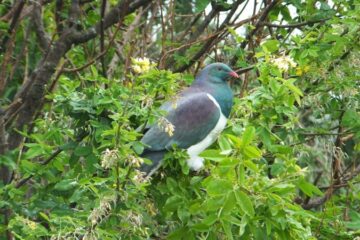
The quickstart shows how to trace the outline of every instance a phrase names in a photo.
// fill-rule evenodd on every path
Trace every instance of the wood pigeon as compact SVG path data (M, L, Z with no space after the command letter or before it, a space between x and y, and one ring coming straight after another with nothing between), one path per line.
M151 165L142 165L140 170L150 176L160 167L165 154L175 143L179 148L186 149L189 156L187 163L190 169L197 171L203 167L204 163L204 159L197 156L214 142L225 127L233 104L233 93L229 86L227 80L231 77L239 78L238 74L225 64L221 63L213 63L208 65L202 70L199 73L191 86L178 94L173 100L163 104L160 109L168 113L161 119L162 123L156 123L150 127L141 140L142 143L146 146L141 156L152 161Z

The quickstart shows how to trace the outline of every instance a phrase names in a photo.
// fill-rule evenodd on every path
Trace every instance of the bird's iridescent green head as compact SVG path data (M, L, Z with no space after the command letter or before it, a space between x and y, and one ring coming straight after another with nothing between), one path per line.
M207 65L199 74L196 80L203 82L220 83L225 83L232 77L234 77L239 78L238 74L234 71L227 65L223 63L214 63Z

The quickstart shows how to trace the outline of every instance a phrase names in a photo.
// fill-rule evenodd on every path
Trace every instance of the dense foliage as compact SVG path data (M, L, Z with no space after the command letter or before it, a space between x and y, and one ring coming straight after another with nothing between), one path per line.
M360 51L359 36L360 6L357 1L347 0L320 1L280 0L246 1L207 0L125 1L20 1L2 0L0 7L0 91L2 95L0 118L0 162L2 166L0 189L0 239L336 239L357 239L360 235L360 105ZM217 61L228 63L241 74L241 81L231 81L235 96L235 103L227 127L213 146L201 154L206 160L206 168L198 172L190 172L186 164L186 152L177 149L167 155L164 165L152 179L145 179L138 167L144 160L139 157L144 148L140 141L145 124L158 124L164 114L158 107L192 82L195 75L205 64Z

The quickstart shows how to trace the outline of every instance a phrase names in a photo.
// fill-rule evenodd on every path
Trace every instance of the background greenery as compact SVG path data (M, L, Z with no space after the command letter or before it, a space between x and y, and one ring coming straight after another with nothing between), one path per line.
M360 5L356 0L310 1L291 0L235 1L217 0L109 1L21 1L1 0L0 5L0 85L1 103L0 126L0 161L2 165L0 189L0 239L358 239L360 235L360 141L359 85L360 81L359 23ZM145 180L137 168L142 160L138 156L144 148L139 141L145 123L155 123L162 114L156 108L192 82L194 76L204 65L216 61L227 63L241 74L242 80L231 82L235 95L235 103L227 127L213 146L201 154L206 160L206 168L198 173L190 172L185 163L186 154L178 150L168 156L164 167L150 180Z

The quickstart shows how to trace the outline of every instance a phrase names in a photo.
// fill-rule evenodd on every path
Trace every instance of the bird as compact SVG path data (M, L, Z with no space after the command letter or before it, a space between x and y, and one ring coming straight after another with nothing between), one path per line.
M143 163L140 169L148 178L158 170L162 163L166 153L171 150L174 144L181 149L185 149L189 157L187 163L190 169L194 171L198 171L204 167L204 159L198 155L211 145L218 137L225 127L233 104L233 93L227 81L232 77L239 78L238 74L226 64L217 62L205 66L197 75L193 83L174 97L172 101L165 102L159 109L166 113L160 120L147 128L147 130L140 141L145 146L144 150L140 156L151 160L153 162L150 165Z

